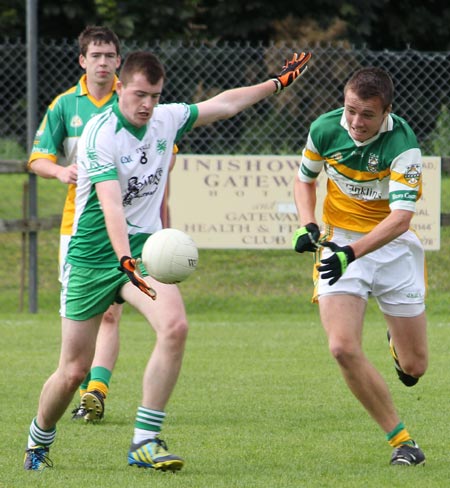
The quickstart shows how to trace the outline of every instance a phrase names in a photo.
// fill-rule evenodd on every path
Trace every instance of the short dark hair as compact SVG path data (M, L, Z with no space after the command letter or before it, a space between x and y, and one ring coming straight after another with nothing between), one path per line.
M107 27L103 26L87 26L80 34L78 38L79 49L81 55L86 56L89 44L92 43L96 44L107 43L111 43L115 46L117 55L120 55L120 42L117 35L113 31Z
M379 97L381 99L384 109L386 109L392 104L394 95L394 86L391 77L384 69L376 67L364 67L355 72L347 82L344 88L344 96L349 89L350 89L360 98L364 100L375 97Z
M128 55L125 60L120 71L119 78L123 85L127 85L135 73L142 73L150 84L157 84L161 79L165 80L165 69L157 56L150 52L142 51L136 51L129 54Z

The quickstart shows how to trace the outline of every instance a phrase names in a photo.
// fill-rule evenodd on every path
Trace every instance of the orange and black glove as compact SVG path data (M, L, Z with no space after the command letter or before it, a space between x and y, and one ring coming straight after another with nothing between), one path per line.
M294 53L294 54L291 60L286 60L281 72L273 79L276 87L275 93L277 94L295 82L307 69L307 65L312 55L310 52L303 52L300 54Z
M120 260L120 265L118 269L126 274L130 280L132 284L136 286L140 290L154 300L156 300L157 295L156 291L152 288L146 282L139 274L139 270L138 265L136 260L128 256L123 256Z

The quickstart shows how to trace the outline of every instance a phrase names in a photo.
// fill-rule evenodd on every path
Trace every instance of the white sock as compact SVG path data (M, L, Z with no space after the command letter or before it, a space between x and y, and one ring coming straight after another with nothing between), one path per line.
M138 444L141 442L145 440L154 439L159 433L160 432L146 430L137 428L135 428L134 431L133 442L134 444Z

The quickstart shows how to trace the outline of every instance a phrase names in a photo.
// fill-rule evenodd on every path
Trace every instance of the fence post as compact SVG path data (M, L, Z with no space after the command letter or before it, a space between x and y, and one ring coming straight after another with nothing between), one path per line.
M27 0L27 143L28 151L30 151L32 146L37 126L37 0ZM29 311L36 314L38 306L38 296L37 292L38 284L38 279L37 275L38 271L37 261L38 245L38 235L37 231L31 231L28 236L29 240ZM29 219L37 218L37 182L35 174L30 173L29 178Z

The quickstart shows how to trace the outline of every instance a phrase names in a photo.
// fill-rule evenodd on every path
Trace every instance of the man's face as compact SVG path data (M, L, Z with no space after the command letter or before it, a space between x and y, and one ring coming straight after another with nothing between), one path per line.
M126 86L120 80L117 84L117 91L119 98L119 109L124 116L130 123L136 127L142 127L149 121L153 113L154 107L159 103L164 81L162 77L155 85L149 83L144 75L136 72Z
M370 98L365 100L360 98L349 88L345 94L344 109L345 116L351 137L356 141L363 142L375 136L379 130L385 118L390 112L390 107L384 110L381 99L377 97Z
M120 65L120 57L117 53L115 45L111 43L104 43L94 44L92 41L88 46L86 57L80 54L79 58L79 62L82 68L85 69L89 82L101 85L104 85L112 83L115 74Z

